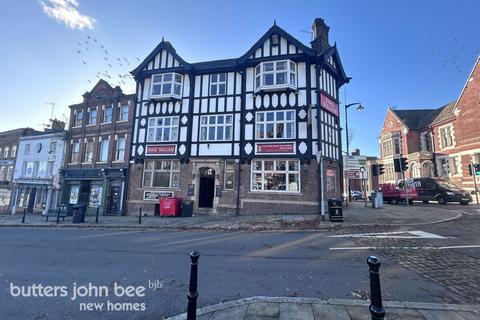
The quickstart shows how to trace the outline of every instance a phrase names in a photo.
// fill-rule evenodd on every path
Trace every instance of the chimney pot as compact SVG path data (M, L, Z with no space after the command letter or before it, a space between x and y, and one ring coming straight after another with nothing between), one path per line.
M326 25L326 24L322 18L316 18L313 23L312 28L313 40L311 43L312 49L313 49L318 52L316 53L320 53L324 50L330 47L329 42L329 31L330 27Z

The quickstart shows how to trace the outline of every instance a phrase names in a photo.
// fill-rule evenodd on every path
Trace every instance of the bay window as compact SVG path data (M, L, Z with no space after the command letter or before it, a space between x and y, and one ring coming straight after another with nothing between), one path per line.
M178 160L146 160L144 166L143 186L146 187L179 188L180 170L180 165Z
M281 60L283 61L263 62L256 66L255 71L255 91L264 90L274 89L289 88L296 89L296 64L289 60Z
M175 73L166 73L162 74L152 75L151 96L155 98L161 98L166 97L164 98L172 97L181 98L182 82L182 75Z
M155 118L150 118L148 123L148 127L147 142L161 142L176 141L178 137L178 133L179 119L178 117L157 117Z
M265 112L256 112L256 139L291 139L295 138L295 111L269 111Z
M200 126L200 141L227 141L232 139L232 135L233 117L230 113L226 115L218 115L202 116Z
M251 191L291 192L300 192L300 164L299 160L256 160L252 162L251 172L252 170L251 179Z

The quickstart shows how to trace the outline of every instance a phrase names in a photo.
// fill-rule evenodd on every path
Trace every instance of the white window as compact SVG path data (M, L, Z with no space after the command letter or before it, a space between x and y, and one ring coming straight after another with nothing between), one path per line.
M107 107L106 106L103 112L103 123L111 123L113 118L113 108L110 106Z
M30 153L30 144L26 144L25 146L24 153L25 155L29 155Z
M453 140L454 142L452 126L450 125L448 125L440 128L439 129L440 144L442 149L445 148L453 146Z
M126 138L124 137L119 137L116 142L116 146L115 161L124 161L125 155Z
M74 127L78 127L82 126L83 122L83 111L79 111L81 110L77 111L76 110L74 117Z
M53 141L51 143L50 141L49 149L49 153L52 154L56 152L56 150L57 142Z
M394 145L394 151L396 155L403 153L401 151L401 142L400 138L395 138L393 139Z
M163 74L152 75L151 96L154 97L175 97L180 98L182 89L182 75L175 73L167 73Z
M200 141L227 141L232 139L232 132L233 116L228 114L226 115L216 115L202 116L200 126Z
M94 143L93 139L90 139L85 142L84 151L83 163L84 162L92 162L93 160Z
M13 177L14 167L12 166L8 166L7 175L7 180L10 181L11 181Z
M75 163L79 162L80 158L80 142L78 141L74 141L72 144L71 158L71 162L74 163Z
M121 105L119 109L118 121L128 121L129 106L127 105Z
M38 177L39 173L39 162L37 161L34 162L33 171L33 177Z
M179 119L178 117L158 117L156 118L150 118L148 123L148 127L147 142L161 142L176 141L178 137L178 133Z
M49 161L47 164L47 177L52 177L53 175L54 166L54 162L53 161Z
M143 186L146 187L179 188L180 169L179 161L175 160L146 160L144 166Z
M234 190L235 172L235 164L234 160L225 160L224 180L224 189L227 190Z
M290 87L291 88L296 89L296 64L289 60L281 60L283 61L265 62L261 63L255 67L255 91L264 90Z
M7 167L5 166L1 166L0 169L0 181L2 181L6 180L6 176L4 175L6 175Z
M98 160L100 162L107 162L108 160L109 142L109 138L107 137L103 137L100 143L99 157Z
M224 95L226 92L226 75L227 74L224 73L220 74L215 74L211 75L210 82L210 95L214 96L215 95Z
M461 175L462 173L462 171L460 157L457 156L449 158L451 162L450 166L452 170L451 171L452 175Z
M94 110L90 110L89 115L88 124L91 125L95 125L97 121L97 111L95 108Z
M6 158L10 157L9 156L9 148L7 145L4 149L3 153L3 157Z
M254 191L290 192L300 192L300 162L297 160L256 160L252 162L251 190Z
M12 145L11 158L17 157L16 156L17 151L17 147L15 144L13 147Z
M295 111L269 111L265 112L256 112L256 139L291 139L295 138Z

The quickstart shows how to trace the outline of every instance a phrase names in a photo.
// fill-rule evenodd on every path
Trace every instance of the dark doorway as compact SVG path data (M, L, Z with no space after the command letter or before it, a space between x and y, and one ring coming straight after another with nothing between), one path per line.
M32 213L34 212L34 208L36 193L37 190L36 187L33 187L30 191L28 199L27 210L27 212Z
M121 213L121 186L119 185L110 185L108 207L108 214L114 214L116 215Z
M215 187L215 170L208 168L200 168L200 175L199 198L199 207L204 208L213 208L213 202Z

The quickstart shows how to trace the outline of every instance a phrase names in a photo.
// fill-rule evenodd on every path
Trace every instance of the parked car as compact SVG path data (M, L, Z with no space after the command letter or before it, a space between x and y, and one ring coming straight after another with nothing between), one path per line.
M362 192L360 191L351 191L351 196L353 200L360 200L364 198L364 196Z
M462 189L446 178L434 177L436 178L426 177L424 178L415 178L407 180L407 186L415 188L417 195L414 199L427 203L430 201L436 201L440 204L446 204L449 202L457 202L463 205L467 205L472 201L472 197L468 191Z
M393 183L379 184L379 191L381 191L383 196L383 201L389 203L397 204L400 202L404 202L406 198L405 191L403 187L403 180L395 184ZM407 192L409 203L412 203L415 198L417 197L416 189L414 188L407 187Z

